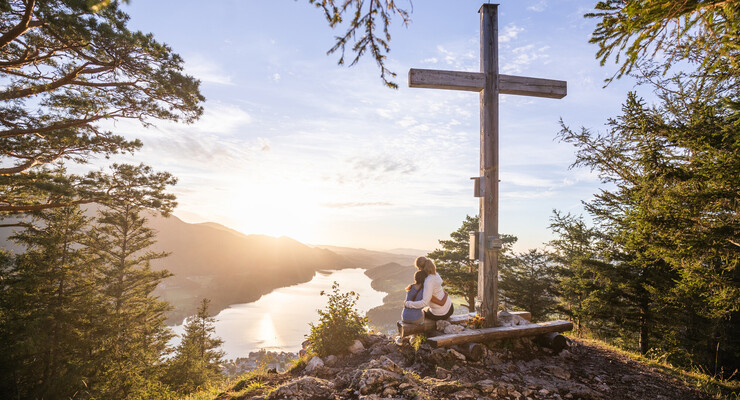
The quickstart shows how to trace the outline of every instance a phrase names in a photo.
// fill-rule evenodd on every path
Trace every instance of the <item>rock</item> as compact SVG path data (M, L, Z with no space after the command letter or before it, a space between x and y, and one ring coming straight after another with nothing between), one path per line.
M357 385L361 394L379 393L384 386L396 384L402 379L401 375L394 372L379 368L371 368L362 372Z
M607 385L603 383L600 383L595 386L595 387L598 391L602 392L606 392L610 390L610 387Z
M449 321L445 320L440 320L436 322L436 330L442 332L449 326L452 325Z
M487 393L492 393L495 389L495 385L493 381L489 379L485 380L477 381L476 385L482 392Z
M436 378L441 379L447 379L451 377L452 376L452 372L444 368L438 366L436 369L435 374Z
M337 362L338 358L334 355L329 355L324 362L326 364L324 365L330 366L334 365Z
M372 360L367 364L367 368L378 368L387 370L398 374L402 374L403 372L402 368L392 360L385 356L381 356L378 360Z
M466 361L466 357L461 353L457 351L454 349L448 349L447 352L448 355L452 357L451 358L455 359L459 361Z
M485 359L485 364L489 366L498 365L502 364L504 362L494 353L490 353Z
M464 390L457 391L453 394L453 398L458 400L469 399L473 400L478 398L480 394L473 390L467 389L462 389Z
M452 324L444 328L443 332L446 334L454 334L462 332L465 329L460 325L452 325Z
M272 400L277 399L305 398L316 399L334 399L334 387L333 383L323 379L309 376L305 376L299 379L291 381L277 388L269 394L268 399Z
M390 397L395 396L398 392L399 391L391 387L388 387L384 389L382 393L382 397Z
M352 354L356 354L360 352L365 350L365 348L360 340L355 340L352 345L349 346L348 351L352 353Z
M571 376L570 372L558 366L553 365L549 365L544 368L549 374L558 378L565 380L569 380Z
M371 355L380 355L385 354L387 353L386 349L382 346L373 346L370 352Z
M305 368L305 372L311 374L309 373L313 373L316 370L323 367L324 363L322 359L318 356L314 356L307 364Z

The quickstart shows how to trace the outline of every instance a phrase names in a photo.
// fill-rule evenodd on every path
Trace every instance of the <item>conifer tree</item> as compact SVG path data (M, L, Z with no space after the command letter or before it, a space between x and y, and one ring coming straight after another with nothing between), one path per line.
M26 229L10 238L25 247L28 251L14 258L7 257L2 279L1 321L0 356L3 360L0 375L0 392L16 398L70 398L79 392L84 391L87 377L93 371L90 350L96 346L90 328L96 317L92 276L93 260L89 253L80 245L84 239L88 220L77 207L66 207L36 213L33 218L23 223Z
M501 270L499 287L502 299L507 306L511 306L531 312L532 321L539 321L544 319L551 313L555 311L556 300L554 296L555 276L555 271L548 254L540 250L532 249L527 252L514 255Z
M154 119L191 122L201 116L203 96L199 93L199 81L182 73L183 60L168 47L156 41L152 35L129 30L127 26L128 17L119 7L121 1L26 0L0 2L0 73L3 83L0 93L0 156L4 161L0 169L0 212L24 212L53 207L97 201L105 197L106 188L95 187L92 177L72 174L57 177L48 166L57 161L88 163L93 157L132 152L141 147L141 141L128 139L105 130L99 123L119 119L136 119L147 125Z
M214 324L214 318L210 316L208 308L210 299L203 299L195 316L189 317L185 325L185 331L175 351L175 355L170 362L166 379L172 387L180 393L190 393L210 384L214 384L222 379L220 365L225 352L218 350L224 341L214 336L215 329Z
M444 286L450 294L461 296L468 302L466 306L470 312L475 312L475 299L477 295L478 269L478 262L469 259L469 232L479 231L479 217L466 216L460 228L450 234L450 240L439 240L441 248L430 252L427 256L434 261L440 274L444 277ZM502 269L510 259L511 248L518 238L514 236L502 234L503 248L499 257L500 265Z
M671 93L662 92L659 106L648 107L634 94L629 95L621 116L609 121L610 131L598 136L584 129L577 133L565 127L561 137L579 148L576 164L590 167L599 172L603 182L614 183L614 189L604 190L585 206L596 219L604 235L611 244L608 255L612 269L602 269L615 295L608 304L621 305L618 315L624 318L621 328L639 332L640 350L645 352L655 344L668 348L674 362L712 364L718 347L730 354L738 354L738 349L730 334L740 298L740 289L737 268L740 256L735 238L740 228L736 216L740 208L740 197L734 188L740 187L740 158L738 154L738 113L730 102L720 98L717 89L690 83ZM738 359L731 356L724 359L728 361Z
M100 373L92 386L97 397L119 399L141 397L148 391L157 389L163 373L163 360L171 334L165 323L165 313L170 306L166 303L153 296L152 292L162 280L171 274L166 271L151 270L150 261L168 255L147 250L155 242L155 232L146 226L146 219L143 215L147 209L169 212L174 206L173 196L163 192L167 186L176 182L168 173L153 173L148 166L114 165L111 175L117 184L116 189L109 194L111 200L99 212L86 244L97 258L96 281L98 292L98 300L102 306L98 336L102 338L103 344L96 356Z

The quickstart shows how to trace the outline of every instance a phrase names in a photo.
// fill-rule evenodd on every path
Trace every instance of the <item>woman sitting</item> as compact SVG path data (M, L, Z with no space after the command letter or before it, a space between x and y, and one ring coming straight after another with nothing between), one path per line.
M407 300L404 304L404 308L421 309L428 307L424 312L424 317L434 320L441 320L449 318L454 313L454 308L449 297L442 287L443 280L436 272L436 267L432 260L425 257L418 257L415 262L415 266L421 271L425 272L427 275L423 285L423 294L421 300L413 301Z
M424 282L427 276L426 272L420 270L415 273L414 278L415 283L410 285L406 289L407 292L406 301L413 301L423 298ZM404 307L402 314L402 320L404 323L417 324L422 324L424 321L424 315L421 309L410 308Z

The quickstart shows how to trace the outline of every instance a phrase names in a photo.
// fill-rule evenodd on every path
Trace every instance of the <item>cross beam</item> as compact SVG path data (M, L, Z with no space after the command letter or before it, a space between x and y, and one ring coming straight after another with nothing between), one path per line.
M560 99L567 95L567 86L565 81L506 75L498 73L498 43L497 4L484 4L480 9L480 45L481 57L480 72L466 72L420 69L410 69L409 74L409 87L471 91L480 93L480 134L481 138L480 169L482 188L480 196L480 223L479 228L481 240L479 260L478 291L478 298L481 302L480 314L485 318L485 325L489 327L495 326L498 306L498 257L501 244L498 228L499 166L498 140L499 134L499 117L498 94L520 95Z
M418 88L431 88L480 92L485 88L485 73L421 69L413 69L409 70L409 87ZM498 94L520 95L559 99L565 97L567 93L567 83L564 81L498 74Z

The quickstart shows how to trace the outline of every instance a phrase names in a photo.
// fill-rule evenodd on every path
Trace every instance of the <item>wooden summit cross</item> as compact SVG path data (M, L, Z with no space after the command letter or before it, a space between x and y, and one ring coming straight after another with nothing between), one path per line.
M498 233L499 159L499 117L498 94L510 94L552 98L563 98L567 91L566 82L553 80L514 76L499 74L498 69L497 4L484 4L479 11L480 15L480 49L481 55L480 72L467 72L415 69L409 70L409 86L413 87L473 91L480 92L480 134L481 138L480 159L480 177L476 179L476 197L480 197L479 254L478 297L481 302L481 314L485 319L485 325L491 327L496 325L498 302L497 280L498 274L498 251L503 247Z

